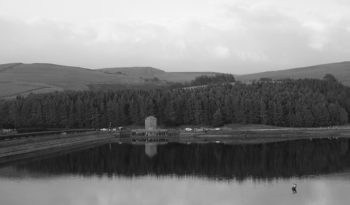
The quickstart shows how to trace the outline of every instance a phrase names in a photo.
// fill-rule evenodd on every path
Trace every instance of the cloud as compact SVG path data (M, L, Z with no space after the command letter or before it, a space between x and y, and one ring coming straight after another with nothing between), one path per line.
M48 62L88 67L125 66L145 65L159 67L166 70L178 71L183 70L219 70L223 72L242 73L285 68L344 60L348 60L350 36L350 16L346 2L339 0L335 2L328 0L321 1L312 0L305 2L300 0L290 1L268 0L264 1L248 0L240 1L236 0L196 1L189 3L181 0L170 5L157 0L152 1L157 7L134 0L127 3L106 0L99 4L89 1L84 8L79 8L80 12L76 13L80 0L69 6L56 2L52 4L58 8L53 10L45 3L40 5L47 10L38 10L34 7L36 0L28 11L18 9L23 13L19 13L10 6L14 4L9 1L0 10L0 25L1 29L0 40L0 62Z
M228 48L224 46L217 46L213 48L213 52L214 56L218 57L219 58L228 58L230 56L230 52L229 48Z

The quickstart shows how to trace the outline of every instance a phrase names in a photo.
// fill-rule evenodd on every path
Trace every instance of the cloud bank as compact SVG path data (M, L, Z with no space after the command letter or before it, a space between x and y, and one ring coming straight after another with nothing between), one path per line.
M0 11L0 63L15 62L45 62L94 68L117 66L152 66L171 71L218 71L232 73L247 73L339 61L349 60L350 48L350 3L344 0L325 0L321 1L311 0L304 2L300 0L287 1L269 0L262 1L254 0L237 1L233 0L195 0L190 3L184 0L174 1L157 0L145 1L112 1L108 0L96 1L51 1L35 0L31 1L11 0L2 0Z

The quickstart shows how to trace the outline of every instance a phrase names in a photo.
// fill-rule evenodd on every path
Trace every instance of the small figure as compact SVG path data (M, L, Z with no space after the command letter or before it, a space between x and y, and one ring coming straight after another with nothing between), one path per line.
M297 184L294 183L292 186L292 190L293 194L296 194L297 192Z

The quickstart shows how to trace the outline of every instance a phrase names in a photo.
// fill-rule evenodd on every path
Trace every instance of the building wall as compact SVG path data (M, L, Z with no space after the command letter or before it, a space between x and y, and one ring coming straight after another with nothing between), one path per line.
M150 116L146 118L145 121L145 129L148 130L153 130L157 129L157 120L154 116Z

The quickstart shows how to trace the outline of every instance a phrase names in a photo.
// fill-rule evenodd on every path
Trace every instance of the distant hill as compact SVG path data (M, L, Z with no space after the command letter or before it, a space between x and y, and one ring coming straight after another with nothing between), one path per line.
M87 90L92 87L101 89L111 87L128 87L132 86L141 87L144 83L148 86L155 84L159 85L164 84L168 81L171 82L181 82L193 80L197 76L208 74L209 73L170 73L157 69L148 67L130 68L117 68L97 69L97 70L78 67L66 66L52 64L38 63L29 64L17 63L12 63L10 64L4 64L0 65L0 98L13 97L19 95L25 95L31 93L45 93L54 91L71 90ZM154 81L154 76L158 79Z
M50 64L37 63L31 64L13 63L15 64L6 64L0 65L0 97L10 97L14 95L25 94L32 92L35 93L40 93L65 90L83 90L88 89L88 84L109 83L114 83L116 82L125 84L140 83L143 81L133 77L127 77L119 75L113 75L100 72L95 70L77 67L65 66Z
M156 68L150 67L117 67L113 68L108 68L98 69L101 71L105 73L122 75L129 76L137 77L141 79L152 79L156 78L162 81L171 82L188 82L194 79L199 76L203 75L207 75L209 76L217 74L218 73L212 72L166 72L162 70Z
M19 63L11 63L9 64L0 64L0 98L13 97L19 95L26 95L30 93L45 93L54 91L71 90L89 90L87 89L99 90L103 89L128 88L132 87L139 88L151 88L154 86L164 85L170 82L174 83L179 82L181 83L190 81L201 75L215 75L215 72L168 72L152 67L121 67L97 69L92 69L77 67L40 63L27 64ZM273 79L292 78L322 78L325 74L329 73L333 74L336 78L344 84L350 86L350 62L342 62L340 63L333 63L293 69L267 72L245 75L239 75L235 77L239 80L244 81L256 80L264 77Z
M259 80L257 79L264 78L278 79L289 78L295 79L304 78L322 78L325 74L329 73L333 75L341 82L345 85L350 86L350 62L341 62L337 63L332 63L306 67L283 70L265 72L245 75L236 75L237 80L244 81Z
M132 76L136 76L143 77L141 76L149 77L153 77L154 75L166 73L165 71L156 68L150 67L116 67L114 68L108 68L98 69L101 71L111 74L119 74Z

